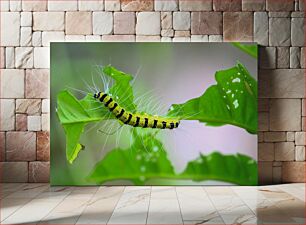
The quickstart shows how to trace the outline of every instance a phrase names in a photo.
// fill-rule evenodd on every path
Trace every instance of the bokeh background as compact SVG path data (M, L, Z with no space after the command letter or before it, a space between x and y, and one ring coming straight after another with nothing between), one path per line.
M257 60L246 54L229 43L51 43L51 183L65 185L92 185L86 179L95 164L103 158L107 152L117 146L124 147L130 144L130 134L127 126L114 135L107 135L96 131L100 129L105 129L110 126L119 127L115 122L100 123L96 128L88 128L82 136L81 141L86 147L72 165L66 161L65 150L65 135L55 112L56 108L56 96L62 89L68 89L79 98L85 97L81 91L89 92L86 82L91 86L95 85L103 89L101 74L96 71L96 67L110 64L120 70L133 75L135 79L133 83L134 96L139 104L139 110L155 114L164 115L172 104L179 104L203 94L208 87L216 83L214 76L216 71L232 67L239 61L245 65L257 81ZM159 135L166 147L169 157L177 172L182 172L189 161L198 157L200 153L207 154L214 151L218 151L224 154L231 154L240 153L248 155L257 160L257 136L249 134L243 129L229 125L218 127L208 127L196 121L182 121L178 130L160 131ZM154 180L147 184L156 185L171 184L176 185L185 184L226 184L222 182L210 181L203 182ZM109 184L131 184L126 180L106 183Z

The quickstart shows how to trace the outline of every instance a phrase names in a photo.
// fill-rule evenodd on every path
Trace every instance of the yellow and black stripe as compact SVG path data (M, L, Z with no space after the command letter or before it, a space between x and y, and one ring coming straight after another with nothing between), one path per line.
M107 94L102 92L99 92L94 94L94 98L98 100L114 114L117 119L121 121L125 124L135 127L149 128L164 129L173 129L178 127L180 122L176 119L163 118L163 117L148 115L144 115L135 113L135 114L130 112L126 110L122 107L114 100L113 101L112 97Z

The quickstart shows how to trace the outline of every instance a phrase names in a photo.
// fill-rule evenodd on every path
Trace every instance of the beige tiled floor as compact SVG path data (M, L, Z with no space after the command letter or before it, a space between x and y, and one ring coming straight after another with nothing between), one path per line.
M198 186L184 187L123 187L119 186L113 187L51 187L47 184L1 184L1 224L16 224L20 223L43 224L168 224L267 224L275 223L296 224L305 224L305 184L288 184L272 186L253 187L221 186L210 186L202 187Z

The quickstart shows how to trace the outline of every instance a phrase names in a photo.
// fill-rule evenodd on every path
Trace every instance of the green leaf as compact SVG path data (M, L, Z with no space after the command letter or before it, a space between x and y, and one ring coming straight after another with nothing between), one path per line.
M76 159L80 150L84 148L79 142L79 140L87 124L99 122L108 119L112 119L115 117L99 102L94 100L92 92L80 100L76 99L69 91L65 90L58 94L57 99L57 115L65 131L66 137L66 158L71 164ZM121 72L110 66L103 67L104 74L114 79L115 81L114 85L110 89L108 94L119 97L117 99L119 103L134 112L136 107L133 102L134 100L133 91L130 84L132 77L131 75Z
M234 46L242 50L243 51L256 59L258 58L258 45L256 44L242 44L238 42L234 43L232 43Z
M183 120L198 120L209 126L220 126L229 124L246 129L250 133L255 134L257 131L257 81L254 80L246 69L242 64L238 63L235 67L225 70L216 72L215 77L217 84L208 88L202 96L190 100L182 104L172 105L171 109L168 113L168 116L177 117Z
M130 82L133 78L132 75L124 73L125 72L120 71L115 68L111 66L107 66L103 68L103 73L109 76L115 80L116 82L114 86L110 88L109 93L110 93L114 96L118 97L116 100L119 104L128 110L135 113L136 107L134 103L134 98L132 86L131 87Z
M248 156L240 154L232 155L223 155L218 152L214 152L209 155L205 156L201 154L197 159L189 162L185 170L179 176L182 178L190 179L190 178L194 181L215 180L228 182L240 185L257 185L257 162Z
M76 98L72 94L67 91L63 91L58 94L57 101L58 108L57 109L57 114L60 121L65 131L66 135L66 158L71 164L77 156L79 152L82 148L78 141L86 123L95 121L99 120L92 117L88 114Z
M155 138L155 134L150 133L140 134L133 130L133 144L129 148L125 149L116 148L112 150L99 162L95 166L88 179L97 183L101 184L107 181L118 180L129 180L138 185L144 185L148 179L159 178L171 178L175 177L173 166L167 157L167 154L161 142Z
M88 178L89 181L93 181L99 184L102 184L108 181L121 180L128 180L132 182L136 185L144 185L149 179L155 179L192 180L198 182L208 180L215 180L233 183L240 185L257 185L257 165L256 161L249 157L241 154L231 155L223 155L217 151L205 156L201 154L198 158L188 163L184 171L179 174L175 173L174 169L161 142L156 138L154 134L144 134L133 132L133 143L129 148L125 149L117 148L112 150L99 162L95 166Z

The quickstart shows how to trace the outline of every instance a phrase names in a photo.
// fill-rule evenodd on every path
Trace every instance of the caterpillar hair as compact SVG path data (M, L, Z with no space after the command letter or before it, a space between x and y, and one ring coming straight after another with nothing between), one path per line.
M178 127L180 122L178 119L167 118L153 115L133 113L125 109L121 106L114 100L113 100L111 96L104 92L98 92L93 95L94 98L104 104L105 107L120 121L125 124L135 127L147 128L166 129L173 129Z

